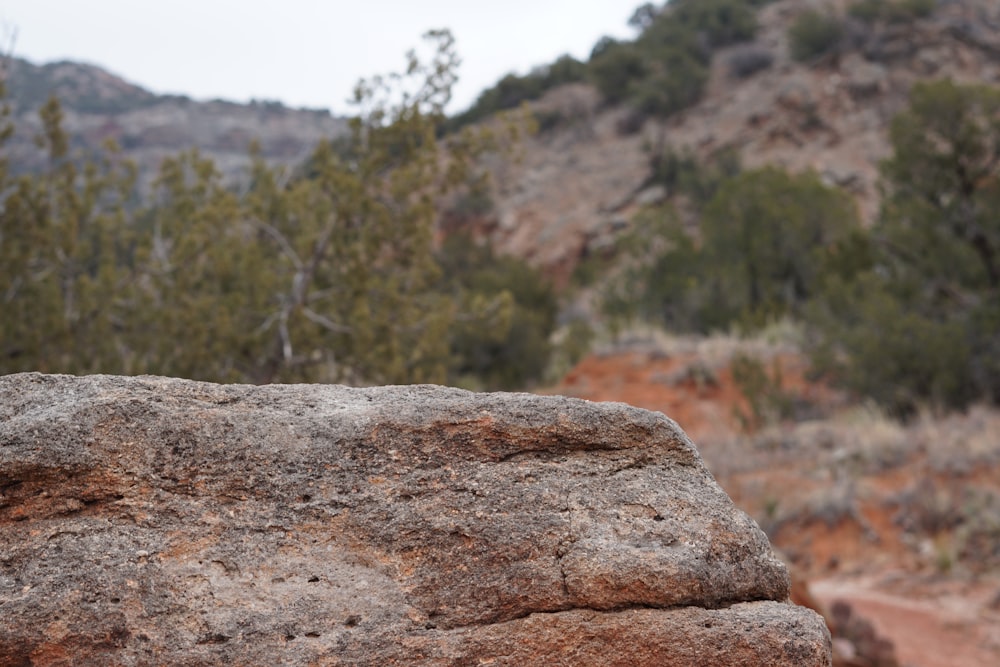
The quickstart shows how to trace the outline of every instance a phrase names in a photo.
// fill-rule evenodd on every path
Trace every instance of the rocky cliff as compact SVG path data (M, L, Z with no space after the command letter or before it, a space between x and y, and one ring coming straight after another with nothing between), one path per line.
M221 100L197 101L183 96L155 94L94 66L70 61L36 65L21 59L13 59L7 64L5 77L17 132L6 150L8 158L17 170L31 170L44 165L45 156L34 146L33 137L42 130L37 111L51 95L59 98L65 115L64 128L70 136L74 150L97 151L109 140L114 140L129 159L134 160L146 185L154 177L162 160L183 150L198 148L202 155L213 159L220 170L229 180L239 178L250 164L249 149L252 141L257 141L262 156L273 163L295 165L303 161L321 139L338 136L348 131L346 120L332 116L327 110L291 109L278 102L264 101L241 104Z
M0 378L0 665L212 664L641 665L828 665L830 637L820 616L787 602L789 579L762 532L718 487L689 439L665 416L626 406L517 394L480 394L429 386L352 389L334 386L225 386L162 378L23 374Z

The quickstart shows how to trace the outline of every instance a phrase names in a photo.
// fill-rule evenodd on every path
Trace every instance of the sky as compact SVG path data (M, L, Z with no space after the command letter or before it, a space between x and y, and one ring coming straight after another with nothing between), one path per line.
M627 22L639 0L381 0L0 0L0 32L6 52L14 33L13 54L39 64L65 58L95 64L157 93L185 94L196 99L222 98L235 101L278 100L292 107L327 108L337 113L349 113L348 99L358 78L403 69L406 51L421 43L421 34L434 27L451 29L462 64L450 111L459 111L471 105L479 93L510 71L522 74L567 52L584 60L600 36L631 37Z

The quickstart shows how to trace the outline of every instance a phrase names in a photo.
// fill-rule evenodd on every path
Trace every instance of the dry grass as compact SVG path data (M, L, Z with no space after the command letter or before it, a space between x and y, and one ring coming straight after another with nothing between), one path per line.
M600 356L607 356L630 352L646 353L654 357L693 356L702 364L713 369L727 366L734 357L743 355L769 361L782 354L799 354L801 349L802 328L789 320L782 320L750 336L743 336L739 332L715 333L707 336L671 334L657 326L637 324L611 338L606 337L595 345L594 353Z
M856 406L829 419L773 426L751 436L736 436L702 444L702 455L722 486L762 525L779 547L794 555L810 552L812 558L826 535L831 540L826 557L812 560L822 565L842 562L838 548L860 560L889 558L902 567L941 573L1000 574L1000 410L979 405L967 413L938 416L926 412L906 425L888 418L870 406Z

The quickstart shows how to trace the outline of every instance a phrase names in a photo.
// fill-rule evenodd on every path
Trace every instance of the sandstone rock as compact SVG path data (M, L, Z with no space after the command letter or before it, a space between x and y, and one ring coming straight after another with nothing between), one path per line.
M830 638L820 616L787 602L789 577L758 527L717 487L693 445L670 419L628 406L519 394L481 394L430 386L355 389L333 386L226 386L163 378L22 374L0 378L0 665L282 664L361 665L828 665Z

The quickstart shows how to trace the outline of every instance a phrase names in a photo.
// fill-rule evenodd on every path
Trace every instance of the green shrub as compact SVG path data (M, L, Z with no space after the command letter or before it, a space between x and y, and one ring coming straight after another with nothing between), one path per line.
M739 320L745 327L756 328L787 314L793 314L821 288L824 270L831 254L858 224L856 209L850 197L841 191L825 186L815 174L792 175L777 168L770 167L743 173L723 184L705 209L702 221L704 251L713 270L713 279L720 283L720 300L716 305L732 321Z
M592 79L608 103L616 104L628 101L644 116L667 117L700 101L707 78L712 49L752 39L758 28L754 9L765 2L755 0L675 0L661 9L649 4L639 7L630 23L643 31L634 42L619 42L605 37L594 47L589 65Z
M736 407L736 416L744 430L750 432L770 424L792 417L795 411L795 401L792 395L783 388L783 375L779 361L775 359L769 370L759 358L741 353L734 357L730 364L733 382L747 401L749 412Z
M756 33L757 23L753 5L745 0L674 0L671 18L679 24L692 31L705 37L711 47L719 47L752 39Z
M873 23L877 21L884 21L892 23L910 21L928 16L933 13L936 6L936 0L858 0L848 8L848 15L869 23Z
M900 0L898 6L904 13L913 18L922 18L933 14L937 6L937 0Z
M636 82L644 78L649 72L648 64L642 53L631 43L616 42L609 44L598 52L589 62L588 69L590 78L607 103L616 104L626 101Z
M886 193L869 256L870 270L842 266L829 274L827 287L809 308L817 365L860 394L870 396L896 415L907 416L925 404L938 408L963 408L978 400L1000 401L1000 260L995 249L1000 247L1000 193L995 148L1000 138L1000 90L982 86L960 86L948 81L919 83L911 92L910 108L895 118L889 131L894 154L881 165Z
M704 333L736 327L746 330L758 329L778 319L800 314L805 304L821 291L828 274L855 274L854 264L865 261L854 202L843 192L824 186L814 174L791 175L774 167L738 173L738 163L724 154L714 166L700 165L690 157L667 152L660 163L660 183L689 193L695 203L709 199L702 212L700 243L669 212L651 211L636 219L633 230L622 242L622 253L640 258L607 289L603 306L607 315L613 318L640 318L674 330Z
M31 370L71 373L161 374L222 382L349 382L366 383L445 382L452 359L449 335L457 327L478 328L494 339L506 335L512 289L469 301L478 307L466 310L439 287L440 272L432 252L437 213L429 196L445 196L471 179L472 160L493 144L471 137L462 146L437 144L434 136L457 62L450 33L439 31L426 35L437 46L429 63L411 62L383 95L380 85L358 84L355 101L364 112L350 121L350 135L336 146L322 141L292 178L255 155L246 188L229 188L214 164L192 152L163 159L150 200L140 201L134 167L110 150L93 158L72 153L60 106L54 99L41 108L39 147L50 157L41 173L13 176L0 158L0 374ZM11 135L0 79L0 144ZM531 307L528 314L546 323L551 317L546 307Z
M447 131L454 131L466 125L480 121L498 112L514 108L525 102L538 99L548 91L561 85L586 80L588 70L585 64L568 55L564 55L548 66L540 67L523 76L511 73L503 77L494 85L481 93L472 107L450 119L446 125Z
M741 170L739 154L732 150L722 150L706 163L701 162L689 152L678 153L668 146L663 152L653 154L650 159L650 183L664 186L669 193L681 193L689 197L697 207L702 208L711 200L724 182L738 175Z
M812 60L830 52L840 43L843 33L843 21L835 15L814 10L807 10L799 15L789 28L788 35L791 57L797 61L802 62Z
M809 320L815 332L821 331L812 350L813 364L819 372L827 374L858 394L873 399L894 417L906 417L915 413L921 406L960 407L974 398L975 394L964 323L958 319L943 320L927 316L909 308L884 279L873 273L868 273L850 282L832 281L823 296L810 304ZM849 361L842 356L846 351Z
M638 111L651 116L666 117L694 105L699 101L708 78L708 69L683 49L664 49L657 59L649 62L647 66L647 75L639 79L632 81L628 91L632 102Z
M461 322L451 330L450 341L452 363L449 373L449 382L479 389L523 389L543 378L553 351L550 338L554 328L558 304L553 287L540 273L521 260L495 255L490 245L478 244L467 236L456 234L447 239L436 256L443 272L442 290L470 303L496 303L499 297L508 298L511 308L507 317L508 327L499 329L487 320Z

